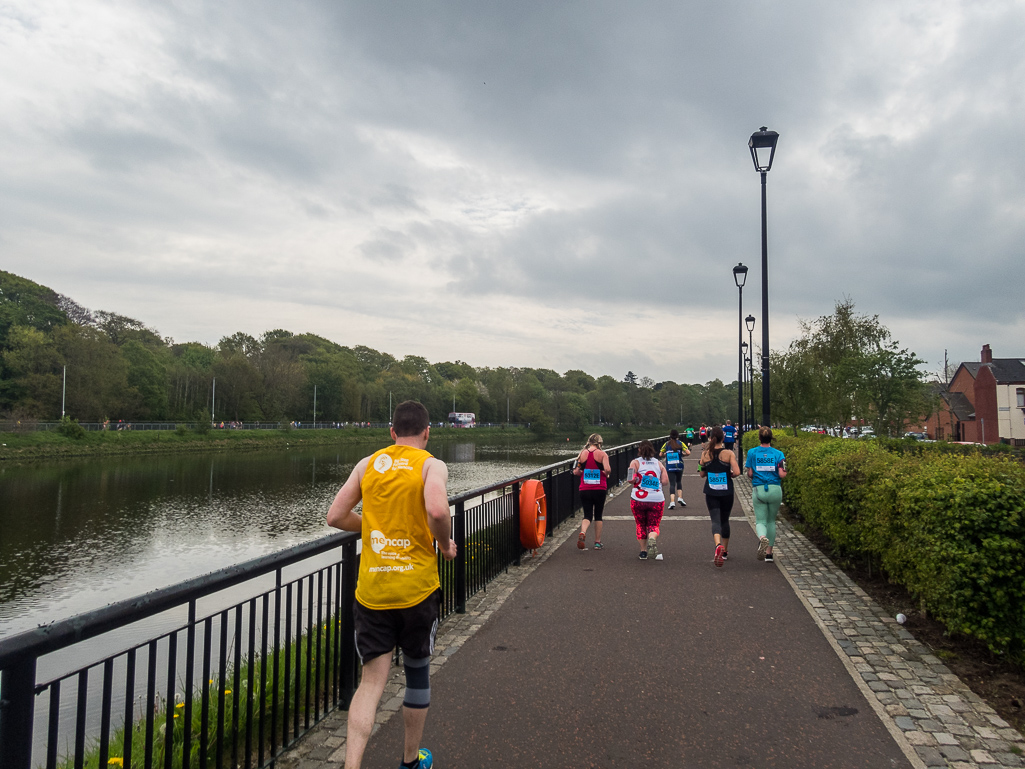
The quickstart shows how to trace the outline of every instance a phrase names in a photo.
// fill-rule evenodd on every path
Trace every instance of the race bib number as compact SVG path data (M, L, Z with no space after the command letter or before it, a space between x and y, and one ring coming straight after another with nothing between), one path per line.
M645 475L641 477L640 488L648 491L660 489L661 485L658 477L654 475Z
M710 490L720 490L724 491L728 490L727 473L723 472L724 473L708 473L708 482Z
M601 481L600 473L601 475L601 470L596 468L594 469L583 469L583 483L586 485L599 485Z
M669 468L674 470L679 469L681 461L681 452L669 451L666 455L667 464Z

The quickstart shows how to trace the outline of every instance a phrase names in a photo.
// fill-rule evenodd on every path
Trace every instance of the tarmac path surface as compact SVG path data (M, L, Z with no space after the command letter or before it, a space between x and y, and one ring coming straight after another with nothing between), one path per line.
M627 492L609 500L605 510L604 551L593 550L591 530L586 551L577 550L575 533L567 538L432 675L432 704L422 745L434 751L436 767L786 767L790 769L922 767L907 757L892 728L887 728L778 565L787 555L779 546L776 565L756 560L757 540L737 499L727 563L720 569L713 566L711 530L693 457L687 461L684 488L689 507L667 510L658 544L663 561L641 561ZM402 718L387 719L371 740L363 766L394 768L400 762Z

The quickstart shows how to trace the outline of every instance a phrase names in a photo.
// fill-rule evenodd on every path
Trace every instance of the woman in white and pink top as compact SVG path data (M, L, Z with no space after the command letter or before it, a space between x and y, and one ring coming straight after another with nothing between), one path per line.
M649 440L643 440L639 447L639 457L629 464L628 479L632 483L631 496L631 510L636 522L637 538L641 547L639 558L643 560L654 558L657 553L657 538L659 534L659 526L663 516L665 495L662 488L669 480L664 466L655 456L655 449Z

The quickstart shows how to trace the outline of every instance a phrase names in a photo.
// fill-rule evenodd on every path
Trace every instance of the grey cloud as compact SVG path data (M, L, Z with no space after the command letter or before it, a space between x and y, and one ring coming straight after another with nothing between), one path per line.
M195 159L195 153L186 145L156 134L138 130L124 129L95 122L91 122L65 131L65 141L85 153L98 171L122 174L126 172L148 172L156 165L174 164Z
M377 232L375 239L362 243L359 247L360 252L371 261L397 262L417 248L416 242L408 236L398 232L386 230Z
M670 308L697 301L711 313L736 311L731 266L742 260L752 268L749 287L760 280L759 180L746 151L747 136L763 124L782 134L776 165L768 176L770 297L775 317L817 317L846 293L932 360L945 342L969 345L962 357L976 356L980 334L1010 353L1024 317L1016 277L1025 233L1025 154L1018 151L1025 63L1016 50L1025 30L1025 9L1015 2L894 5L880 0L833 4L800 0L792 4L550 3L483 4L277 3L260 1L145 6L167 71L122 93L96 90L83 112L33 127L42 152L79 154L90 161L89 173L67 174L67 165L0 179L0 202L7 213L0 250L5 266L34 279L33 266L75 252L65 269L186 290L202 277L223 284L222 300L295 294L316 307L329 307L334 297L314 273L336 288L362 278L375 261L389 268L413 257L447 285L446 295L521 297L544 307ZM280 253L279 230L300 236L309 229L332 243L325 253ZM458 156L442 169L402 145L410 137ZM143 320L175 334L173 302ZM531 194L564 191L558 205L528 208ZM593 188L607 191L585 206L564 196ZM376 303L361 295L350 306L373 319ZM478 202L493 181L499 200ZM16 158L23 147L0 144L0 152ZM721 378L731 377L730 356L723 354ZM758 291L744 293L758 315Z

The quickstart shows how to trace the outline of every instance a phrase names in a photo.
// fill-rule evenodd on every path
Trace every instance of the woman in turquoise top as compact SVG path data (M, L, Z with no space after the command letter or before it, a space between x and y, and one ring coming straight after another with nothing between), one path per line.
M764 426L759 429L760 445L749 450L746 461L747 474L752 484L752 498L756 521L756 532L759 537L758 557L768 562L773 562L773 547L776 536L776 517L782 501L781 480L786 477L785 457L781 451L772 447L773 434L769 427Z

